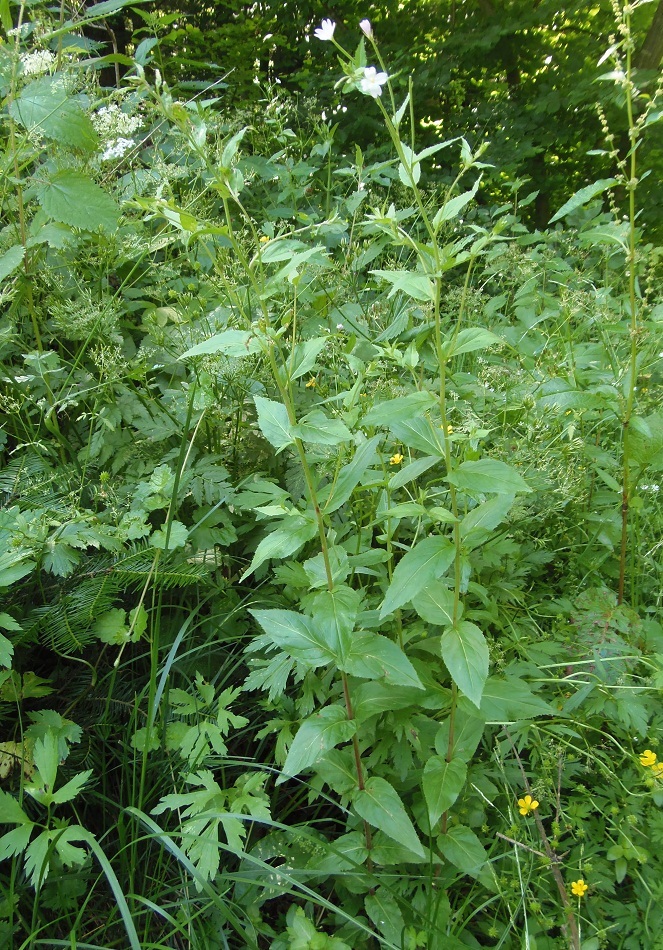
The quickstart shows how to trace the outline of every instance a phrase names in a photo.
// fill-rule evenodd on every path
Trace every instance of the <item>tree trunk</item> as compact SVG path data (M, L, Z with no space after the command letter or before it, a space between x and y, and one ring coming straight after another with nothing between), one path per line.
M640 49L635 58L635 65L638 69L647 70L657 70L663 58L663 2L659 2L646 37Z

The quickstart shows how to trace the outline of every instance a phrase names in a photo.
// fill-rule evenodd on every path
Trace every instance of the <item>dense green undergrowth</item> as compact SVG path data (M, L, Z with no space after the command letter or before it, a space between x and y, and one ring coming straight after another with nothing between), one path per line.
M488 210L473 205L490 157L458 139L418 152L410 98L396 103L369 24L354 55L337 48L348 109L372 109L382 120L393 158L337 152L332 124L303 120L287 99L270 93L255 111L227 116L213 97L176 101L143 49L122 89L102 90L73 24L26 17L24 7L0 50L5 149L2 180L1 287L0 648L0 934L7 947L372 949L661 947L663 771L658 762L663 643L660 474L663 469L661 250L643 242L638 229L639 148L661 105L641 94L631 66L630 11L625 7L607 61L632 147L613 173L569 198L545 231L529 231L518 216L534 194ZM445 162L455 177L445 192L421 186L422 167ZM629 215L618 214L615 195L627 198Z

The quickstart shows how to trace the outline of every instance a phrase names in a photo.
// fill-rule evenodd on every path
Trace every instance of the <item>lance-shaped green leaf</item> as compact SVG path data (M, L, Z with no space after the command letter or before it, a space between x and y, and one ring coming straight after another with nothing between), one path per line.
M337 657L333 649L326 643L320 630L314 628L310 619L293 611L279 609L257 610L250 611L274 645L290 656L315 668L336 661Z
M353 647L353 632L361 601L361 592L340 584L331 591L326 590L316 593L307 601L306 606L311 615L309 623L334 652L339 664L344 664Z
M481 180L481 175L476 181L471 190L446 201L443 207L438 210L433 220L433 226L436 230L441 223L451 220L458 216L463 209L475 196Z
M32 822L22 809L14 796L4 791L0 791L0 824L13 824L22 825L27 824L31 826Z
M503 678L491 677L486 682L481 702L481 713L488 721L503 723L535 718L542 716L559 715L557 711L543 699L534 693L526 682L519 678L511 676Z
M261 348L259 338L250 331L235 329L228 329L192 347L178 358L184 360L197 356L219 354L230 357L242 357L260 352Z
M279 452L294 442L287 410L285 405L257 395L254 398L258 416L258 424L262 433L269 443Z
M448 359L454 356L486 348L493 345L503 343L502 339L487 329L480 327L474 327L462 330L448 341L444 343L442 348L444 356Z
M0 281L2 281L7 277L22 264L25 254L26 248L22 245L14 245L8 249L5 253L0 256Z
M483 543L490 538L493 531L507 516L513 504L515 497L513 493L501 494L477 506L466 514L460 523L459 530L466 549L472 549Z
M377 435L362 444L358 447L352 460L340 469L338 476L327 486L322 489L318 496L320 504L326 513L331 513L335 511L347 502L367 470L377 458L377 447L382 437Z
M393 894L385 886L380 886L373 892L368 894L365 899L365 906L366 912L373 923L384 936L393 944L397 946L402 945L402 937L405 926L403 915Z
M386 281L392 285L388 295L389 299L399 291L418 301L427 302L433 302L435 298L435 290L433 282L428 276L422 273L414 273L406 270L394 271L378 269L370 271L370 273Z
M483 735L485 724L483 716L480 717L474 705L465 696L459 696L456 707L456 713L454 723L452 753L453 758L460 758L466 762L470 761ZM435 748L440 757L448 756L451 720L449 716L440 726L435 738ZM490 678L484 690L484 700Z
M300 343L296 343L287 361L288 373L291 380L297 379L310 372L313 368L318 357L329 341L329 337L317 337Z
M450 539L440 536L426 538L419 542L403 556L396 567L383 604L380 611L381 618L394 611L410 600L433 581L442 576L454 560L455 548Z
M554 223L566 215L569 214L603 192L617 184L617 180L613 178L599 180L577 191L558 211L550 220L550 224Z
M340 419L329 418L322 410L314 409L302 418L299 423L290 428L291 435L313 444L337 445L352 438L350 431Z
M436 456L440 459L446 457L441 429L437 427L424 415L414 419L401 421L393 421L389 425L392 435L405 446L411 449L416 449L422 452L427 456Z
M487 862L488 858L484 848L477 836L469 827L458 825L451 828L449 832L438 837L438 845L445 858L462 872L476 878Z
M488 676L489 662L489 651L484 635L476 625L468 621L461 620L454 626L447 628L441 639L441 655L452 678L460 690L475 706L480 707L483 690Z
M466 763L461 758L453 758L448 762L442 756L431 756L428 760L424 769L422 784L424 795L428 808L430 825L432 830L444 812L448 810L456 800L464 785L467 773Z
M476 461L465 461L457 468L446 476L447 480L460 490L474 494L486 494L490 493L511 494L532 491L520 474L512 467L501 461L492 459L481 459Z
M110 195L84 175L72 169L64 169L54 174L37 189L37 199L46 214L54 220L82 230L96 231L99 227L106 231L114 231L117 226L120 210Z
M416 479L432 467L440 462L439 455L435 455L417 459L400 469L390 480L389 487L392 492L401 487Z
M405 654L396 643L380 635L369 632L353 636L351 652L338 664L340 668L351 675L365 679L384 679L388 682L401 686L424 688L413 666Z
M282 773L276 781L277 785L291 777L299 774L320 760L325 753L340 743L350 740L357 730L355 720L348 720L346 710L338 705L331 705L319 710L302 723L293 741L283 767Z
M433 582L412 598L412 606L423 620L431 624L441 626L447 626L453 623L455 598L454 591L444 586L442 582ZM460 600L456 608L458 620L462 616L463 604Z
M365 789L356 791L353 797L353 804L359 816L373 826L383 831L386 835L404 846L424 859L425 853L414 827L397 792L387 781L377 776L372 776L366 782Z
M270 559L283 559L293 554L317 533L317 525L314 519L308 518L299 513L294 514L282 520L277 528L273 529L258 545L250 565L240 578L243 580L259 567L262 563Z
M437 400L433 394L426 391L418 391L405 396L399 397L379 403L371 408L362 419L363 426L388 426L395 422L402 422L420 417L426 410L431 408L436 404Z

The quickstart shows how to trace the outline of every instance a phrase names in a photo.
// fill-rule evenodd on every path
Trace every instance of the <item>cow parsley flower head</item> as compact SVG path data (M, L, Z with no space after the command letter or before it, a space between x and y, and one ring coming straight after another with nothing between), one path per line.
M101 161L108 161L122 158L135 144L134 139L120 137L116 140L109 143L101 156Z
M388 81L388 75L384 72L378 72L374 66L364 68L363 75L359 83L359 87L361 92L374 98L378 98L382 93L382 86Z
M335 22L328 18L322 20L321 26L315 29L314 34L316 38L322 41L332 41L336 25Z
M57 57L51 51L45 50L37 50L24 54L21 58L21 72L23 76L33 76L42 74L48 72L55 63Z
M368 39L373 39L373 31L371 23L368 19L361 20L359 25L361 30Z

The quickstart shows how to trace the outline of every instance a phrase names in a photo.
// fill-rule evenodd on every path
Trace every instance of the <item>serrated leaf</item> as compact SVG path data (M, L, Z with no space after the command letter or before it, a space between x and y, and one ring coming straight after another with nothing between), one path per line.
M363 633L353 637L352 647L344 661L338 661L339 667L351 675L366 679L385 679L387 682L402 686L423 688L415 669L405 654L396 643L379 634Z
M34 762L43 783L47 790L52 792L55 782L59 760L58 751L58 742L57 738L53 732L49 730L42 739L38 739L35 743L33 753Z
M441 639L441 655L452 678L462 693L476 706L480 706L483 690L488 676L489 662L489 651L484 635L476 625L468 621L461 621L446 630Z
M170 551L185 546L188 538L188 529L180 522L175 520L170 523L170 530L167 525L154 531L150 537L149 542L152 547L162 550L168 549Z
M343 664L353 645L353 632L361 601L361 593L345 585L339 585L330 591L326 590L315 594L311 600L309 609L312 615L309 623L335 654L339 664Z
M365 899L365 906L366 912L374 925L391 943L397 946L402 945L402 937L405 927L404 919L397 902L394 897L386 887L380 885L375 891L367 895Z
M476 461L465 461L457 468L446 476L448 481L460 490L475 494L499 493L504 494L512 494L532 491L520 474L513 468L502 461L490 459L481 459Z
M77 774L53 794L52 798L52 802L56 804L61 804L72 800L78 795L93 773L93 770L87 770Z
M318 357L329 341L328 337L317 337L300 343L296 343L288 360L288 372L291 380L297 379L310 372L313 368Z
M45 213L54 220L79 229L95 231L99 228L108 231L114 231L117 226L120 210L113 199L95 183L82 174L71 169L66 169L56 173L38 189L37 198Z
M443 813L449 809L456 800L464 785L467 773L466 763L461 758L452 758L450 762L440 756L431 756L428 760L424 769L422 781L422 787L428 808L431 830L435 827Z
M0 837L0 861L7 860L13 856L22 854L28 846L34 824L26 819L26 823L19 825Z
M418 301L425 302L434 302L435 296L434 282L426 275L421 273L413 273L405 270L399 271L380 270L371 270L370 273L390 283L391 287L388 296L390 298L399 291Z
M385 780L377 776L372 776L366 782L365 789L356 791L353 797L353 804L359 816L397 842L424 859L425 853L414 827L396 790Z
M399 397L376 404L365 414L362 420L362 426L389 426L393 423L419 418L426 410L431 408L436 404L437 400L433 394L426 391L417 391L406 396Z
M441 583L432 583L419 592L416 596L411 598L412 606L423 620L433 625L446 626L453 623L454 615L454 604L455 598L453 590L446 587ZM458 620L462 614L463 606L462 601L458 603L457 614Z
M275 646L290 656L315 668L335 661L337 656L317 631L313 628L309 619L292 611L280 609L249 610Z
M30 133L39 132L48 138L72 147L92 151L98 146L99 140L89 117L76 102L70 98L67 90L58 77L48 77L39 78L25 86L18 97L11 103L10 110L13 117Z
M469 827L458 825L451 828L449 832L438 837L438 845L445 858L462 872L476 878L487 862L488 858L484 848L477 836Z
M14 647L10 640L2 634L0 634L0 666L3 666L7 668L11 668L14 649Z
M313 444L332 445L337 445L352 438L352 434L341 420L328 417L322 410L314 409L301 419L299 424L290 427L290 433L294 437Z
M454 560L455 548L449 539L438 535L421 540L401 558L394 571L392 579L380 611L381 618L394 611L409 601L424 588L443 575Z
M617 184L617 180L613 178L599 180L577 191L559 210L550 220L549 225L561 219L608 189Z
M14 245L7 250L0 258L0 281L5 279L22 264L25 254L25 247L22 245Z
M262 433L269 443L279 452L294 442L287 410L284 405L260 396L254 396L258 417L258 424Z
M280 784L288 778L299 774L315 764L327 751L352 738L356 731L356 721L348 720L346 710L337 704L323 708L303 722L296 734L285 761L281 774L275 784Z
M112 608L99 616L96 620L92 630L94 634L103 642L111 644L120 645L127 639L126 611L120 608Z
M212 355L219 354L230 357L242 357L260 352L261 348L259 339L250 331L235 329L228 329L192 347L178 358L183 360L202 355Z
M28 816L24 813L17 800L10 794L4 791L0 791L0 824L16 824L20 825L27 824L32 824Z
M481 701L481 713L489 721L502 723L553 715L558 715L558 711L533 692L527 683L519 678L510 676L505 678L489 677L485 685Z
M26 873L30 879L30 883L36 891L45 880L49 872L48 857L52 835L52 831L44 830L30 843L25 852L24 864Z

